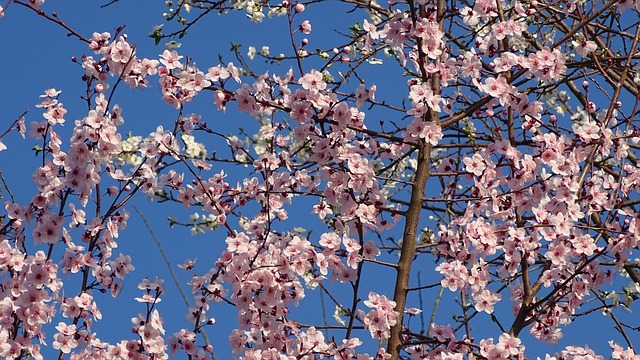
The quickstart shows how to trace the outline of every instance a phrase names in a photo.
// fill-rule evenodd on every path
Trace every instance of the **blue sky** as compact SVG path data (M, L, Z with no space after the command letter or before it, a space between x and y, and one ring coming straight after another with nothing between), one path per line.
M70 131L72 121L86 116L86 105L80 98L84 90L81 67L69 59L90 53L85 44L72 37L65 37L66 30L13 3L0 22L0 42L4 49L0 62L3 73L0 85L0 132L27 108L27 122L41 119L41 111L34 107L43 91L52 87L63 91L60 98L69 111L63 133ZM169 334L188 324L183 320L186 309L150 234L132 207L127 207L131 214L129 226L123 233L116 251L132 255L136 269L125 281L125 289L116 302L106 299L100 302L105 319L94 326L104 340L131 338L130 319L145 308L132 299L140 295L135 285L145 276L164 278L167 294L158 306ZM104 9L99 6L107 1L68 0L64 1L48 1L42 8L49 13L56 10L59 18L87 38L94 32L112 32L123 24L131 42L135 43L140 57L156 58L163 50L162 46L156 46L148 36L153 26L164 22L161 15L166 9L161 1L122 0ZM284 18L253 25L241 12L223 16L211 15L209 19L194 27L184 39L179 53L190 56L202 69L218 64L218 55L222 54L225 61L234 61L229 51L231 42L243 44L244 54L248 46L270 45L272 54L289 50L288 28ZM152 203L142 196L131 202L141 209L167 252L174 267L188 258L198 258L198 270L209 268L224 247L224 234L220 231L192 237L187 229L176 228L169 230L168 215L185 221L188 216L180 206ZM169 127L177 115L177 110L162 103L155 78L150 89L143 91L120 87L113 100L124 108L125 129L144 136L154 130L159 123ZM0 152L0 166L19 202L28 202L35 188L31 181L31 174L40 161L30 152L35 142L30 139L23 141L14 133L3 139L10 151ZM309 36L310 49L331 47L339 36L333 29L347 30L347 26L362 20L364 14L342 14L340 4L329 2L316 13L311 6L307 16L312 19L313 31ZM233 132L238 124L249 129L256 126L253 120L230 109L225 116L215 110L210 94L202 93L186 110L201 114L210 127L224 133ZM234 312L223 305L211 312L217 322L208 332L220 360L228 357L227 334L236 322ZM583 345L589 341L595 341L592 347L607 350L606 341L593 330L602 325L610 329L610 322L601 316L602 323L580 320L566 334L561 344ZM385 97L404 96L405 90L396 90L405 80L384 74L378 77L378 91ZM374 272L366 280L367 289L375 289L391 297L392 272ZM301 319L312 318L319 319L320 298L310 292L309 299L299 312ZM457 309L452 296L444 295L437 318L442 324L450 321L450 313ZM290 221L312 228L321 225L307 213L291 211ZM477 324L481 336L499 336L486 313ZM437 281L432 263L420 263L423 285ZM428 319L437 290L424 291L425 315ZM231 184L242 179L243 169L226 169ZM540 356L551 348L532 348L528 351L530 356ZM498 317L509 314L509 302L505 299L505 305L497 311ZM259 73L269 67L257 59L254 67ZM176 268L187 291L186 282L189 276ZM289 65L284 64L271 71L285 72ZM327 308L330 325L333 307ZM408 306L419 306L415 299ZM343 289L339 296L349 296ZM380 114L367 114L374 119Z

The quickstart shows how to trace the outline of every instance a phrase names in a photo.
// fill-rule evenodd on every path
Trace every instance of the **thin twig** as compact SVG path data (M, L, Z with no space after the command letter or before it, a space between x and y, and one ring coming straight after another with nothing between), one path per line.
M184 301L188 308L191 306L188 299L186 294L181 285L171 265L170 261L163 248L161 243L144 215L137 206L133 205L133 209L137 212L150 234L162 256L164 261L167 266L175 284L178 288ZM200 331L207 345L212 345L204 329L200 328L199 332ZM215 354L212 351L211 356L212 360L216 360Z

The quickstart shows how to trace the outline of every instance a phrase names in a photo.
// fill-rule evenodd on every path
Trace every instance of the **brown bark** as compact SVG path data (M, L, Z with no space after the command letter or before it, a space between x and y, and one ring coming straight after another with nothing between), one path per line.
M398 360L402 344L402 321L408 292L411 269L416 249L416 239L418 226L426 182L430 176L430 167L431 145L423 145L418 154L418 162L416 174L413 184L410 203L406 216L400 259L398 263L396 280L394 294L394 299L399 316L396 324L392 327L387 350L391 355L391 360Z

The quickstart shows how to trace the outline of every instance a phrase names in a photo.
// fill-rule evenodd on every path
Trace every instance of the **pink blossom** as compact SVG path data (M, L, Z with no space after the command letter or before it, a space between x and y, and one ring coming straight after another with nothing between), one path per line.
M133 54L133 50L131 46L126 42L124 37L120 37L117 42L116 42L111 45L110 54L109 52L110 57L109 59L115 63L127 64L131 58Z
M587 40L583 40L581 41L573 41L572 43L574 46L575 52L579 55L583 57L586 57L591 53L597 49L597 44L593 41Z
M163 65L169 70L171 70L182 67L182 65L179 60L183 58L183 56L178 55L178 53L174 50L168 51L170 50L164 50L164 52L160 55L161 57L159 61L162 65Z
M463 159L467 171L477 176L481 176L487 167L482 156L476 153L471 158L467 157Z
M317 71L318 70L313 69L302 77L299 81L303 88L312 92L312 93L316 93L325 89L326 89L326 83L324 82L322 73Z
M310 20L305 20L300 24L299 29L299 30L305 34L310 34L311 30L311 25L309 21Z
M135 270L135 267L131 263L131 257L128 255L119 254L117 259L110 262L110 265L114 270L115 275L120 279L124 279L125 276L131 271Z

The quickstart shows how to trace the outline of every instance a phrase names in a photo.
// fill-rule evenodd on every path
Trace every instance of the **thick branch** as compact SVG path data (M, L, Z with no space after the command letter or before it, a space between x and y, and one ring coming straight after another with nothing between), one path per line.
M418 151L418 164L415 178L412 188L410 204L406 214L406 220L403 235L403 241L400 258L398 263L397 274L394 293L394 300L396 303L396 309L399 313L398 321L391 329L391 334L388 345L388 351L391 355L391 360L398 360L402 342L401 334L402 330L402 318L406 304L406 300L409 287L409 279L412 265L416 249L416 244L417 232L425 189L426 183L430 176L430 166L431 146L427 145Z

